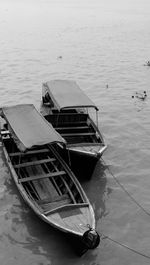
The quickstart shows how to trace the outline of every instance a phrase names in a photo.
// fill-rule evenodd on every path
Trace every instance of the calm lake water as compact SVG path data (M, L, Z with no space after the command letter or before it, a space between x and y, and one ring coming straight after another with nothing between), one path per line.
M0 0L0 106L24 103L32 103L40 110L42 82L54 79L75 79L81 87L100 109L99 120L100 129L108 146L102 160L98 162L90 180L80 180L95 210L97 230L115 240L150 257L150 217L128 196L111 175L109 169L133 198L148 212L150 212L150 95L150 67L144 66L145 62L150 59L150 2L145 0L87 0L35 0L28 1L18 0ZM11 178L0 148L0 265L85 265L143 265L150 264L150 260L121 246L110 240L103 237L101 243L97 249L90 251L80 258L76 256L66 238L38 219L21 198ZM136 92L142 92L147 91L147 98L143 101L134 97Z

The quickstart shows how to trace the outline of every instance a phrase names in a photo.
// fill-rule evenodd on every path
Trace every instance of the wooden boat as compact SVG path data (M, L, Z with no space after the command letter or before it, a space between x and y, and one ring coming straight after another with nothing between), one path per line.
M91 156L99 159L105 150L106 148L103 137L98 128L98 109L96 105L87 97L79 87L76 82L72 81L64 80L53 80L43 84L42 93L42 97L43 105L41 110L46 120L50 122L56 130L65 139L67 143L67 147L71 152L75 152L81 155ZM95 111L96 124L89 113L91 109Z
M55 144L58 143L64 145L65 141L31 104L20 105L9 107L3 107L1 115L5 123L1 131L1 137L4 154L9 168L13 178L20 193L26 202L39 217L52 226L79 239L79 240L83 245L85 250L91 249L98 246L100 239L98 234L95 230L95 219L93 209L86 195L78 181L70 169L59 155L55 148Z

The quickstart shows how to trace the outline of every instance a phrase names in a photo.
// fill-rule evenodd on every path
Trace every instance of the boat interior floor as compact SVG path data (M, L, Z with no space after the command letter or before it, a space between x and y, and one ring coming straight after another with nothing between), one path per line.
M83 143L83 142L88 143L88 142L93 143L102 142L100 138L101 137L97 137L96 130L93 126L92 122L88 115L89 114L74 113L70 114L64 113L60 113L62 114L54 114L46 115L44 116L46 120L50 122L54 127L66 140L68 144L71 143L76 143L80 142Z
M18 182L22 185L28 196L44 213L46 213L52 210L61 206L70 204L85 203L84 199L78 189L73 180L60 162L55 156L51 149L45 147L41 149L35 149L28 151L24 153L19 152L14 142L11 150L8 150L11 161L16 172L18 176ZM10 147L7 142L6 147ZM9 141L9 138L4 141Z

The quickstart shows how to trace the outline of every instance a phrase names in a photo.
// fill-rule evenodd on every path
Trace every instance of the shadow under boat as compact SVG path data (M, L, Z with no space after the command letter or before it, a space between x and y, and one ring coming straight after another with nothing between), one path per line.
M60 154L63 159L71 169L80 182L83 180L90 180L92 176L96 166L99 161L93 157L86 156L81 154L79 155L78 153L70 152L71 151L65 148L61 148L59 145L55 145L55 148L59 154Z

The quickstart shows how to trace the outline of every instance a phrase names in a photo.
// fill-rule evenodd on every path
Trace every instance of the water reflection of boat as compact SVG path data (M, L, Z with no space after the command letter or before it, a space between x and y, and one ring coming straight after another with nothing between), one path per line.
M40 218L52 226L76 238L82 243L84 251L90 249L97 247L99 243L99 236L95 229L95 219L93 209L86 195L78 181L72 172L60 156L54 147L54 143L58 143L64 145L65 141L54 129L36 110L33 105L30 105L20 105L2 108L2 112L1 115L5 122L5 126L1 130L1 137L4 154L9 168L13 178L20 193L26 202Z
M61 135L66 140L67 144L67 149L75 153L86 156L91 156L99 159L105 150L106 148L103 137L98 128L98 109L96 105L87 97L79 87L76 82L67 80L53 80L43 84L42 94L43 108L48 113L44 115L45 119L50 122L53 126ZM96 123L89 113L91 109L95 111Z

